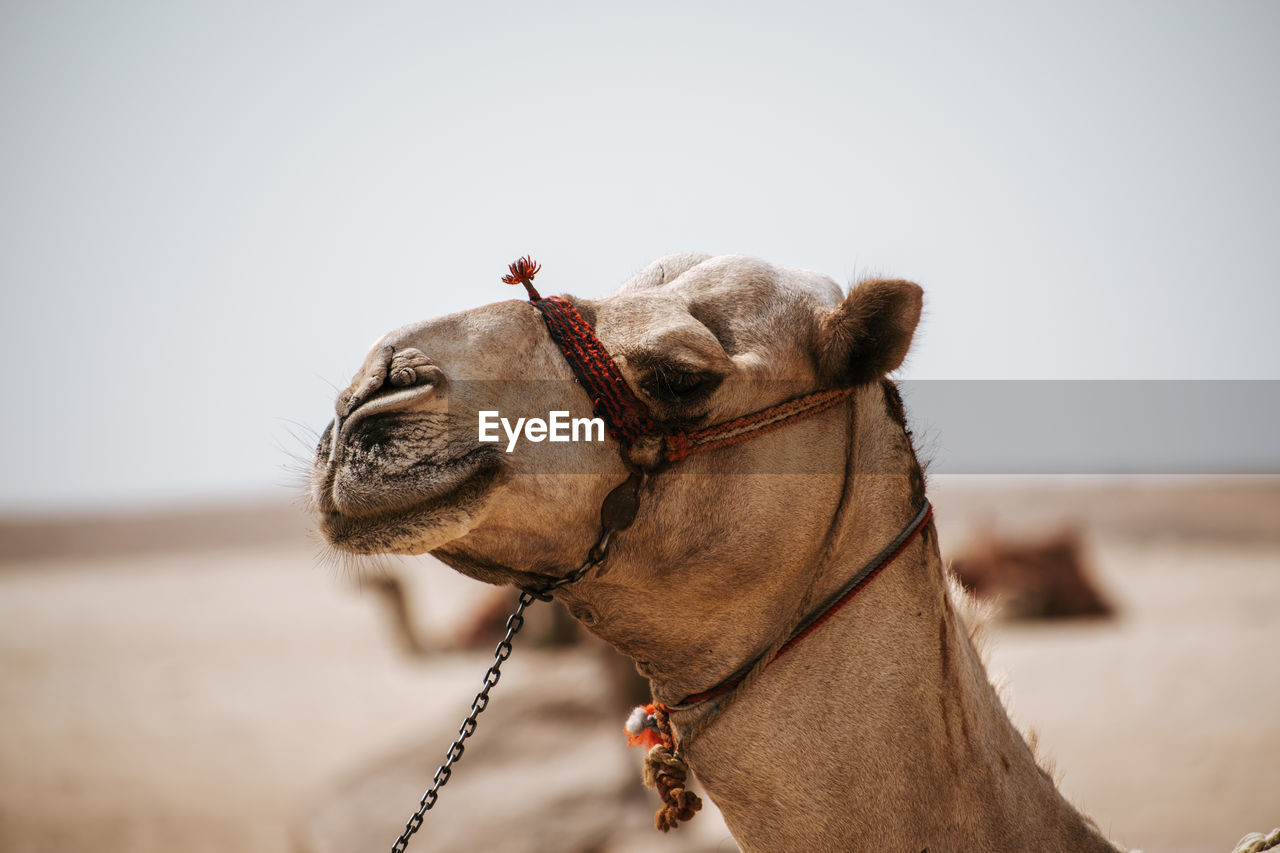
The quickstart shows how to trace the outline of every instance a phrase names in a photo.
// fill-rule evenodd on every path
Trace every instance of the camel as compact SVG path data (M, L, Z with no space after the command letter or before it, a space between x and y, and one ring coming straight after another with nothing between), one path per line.
M638 460L616 442L521 441L514 449L477 440L478 413L590 418L594 407L539 311L526 301L505 301L395 329L374 345L316 448L311 494L320 529L333 548L356 553L430 553L458 571L488 583L549 590L584 626L633 659L668 718L672 740L744 851L1116 851L1093 824L1065 800L1009 718L984 669L930 520L858 594L781 656L780 643L922 513L926 485L892 374L908 352L921 313L922 289L911 281L864 280L846 293L827 276L742 257L678 253L653 262L604 299L565 298L591 327L634 393L668 434L722 423L814 392L840 390L839 402L813 415L670 465ZM614 532L604 559L574 573L600 534L602 503L630 482L635 520ZM709 701L683 702L746 671L751 677Z

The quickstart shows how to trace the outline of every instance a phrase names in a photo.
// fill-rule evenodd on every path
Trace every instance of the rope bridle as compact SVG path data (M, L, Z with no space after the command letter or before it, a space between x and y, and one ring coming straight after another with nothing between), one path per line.
M728 421L691 432L667 429L636 394L586 320L570 302L558 296L542 297L531 282L542 267L527 256L511 264L503 282L523 285L581 386L590 397L593 413L603 420L630 475L608 494L601 505L601 532L578 568L562 576L545 575L544 583L524 586L470 711L421 801L392 848L392 853L402 853L432 807L476 727L479 714L487 707L491 689L498 682L502 665L512 652L512 640L524 625L523 612L535 600L552 600L553 592L580 581L605 560L616 534L632 525L638 511L640 492L646 478L693 455L731 446L827 410L851 398L856 388L815 391ZM688 771L680 750L711 722L708 714L678 744L668 718L671 713L690 710L717 698L717 712L756 676L842 608L913 541L933 515L927 498L914 518L898 536L821 606L803 616L788 635L719 684L669 705L658 703L645 708L650 736L628 739L651 746L645 767L645 782L657 788L665 804L654 820L663 832L690 818L702 806L698 796L685 788Z

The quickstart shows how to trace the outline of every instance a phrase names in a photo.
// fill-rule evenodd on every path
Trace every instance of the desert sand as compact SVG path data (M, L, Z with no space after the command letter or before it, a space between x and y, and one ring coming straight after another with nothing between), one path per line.
M406 656L399 650L383 609L360 581L375 569L324 558L299 512L260 506L110 518L12 519L0 525L0 851L331 851L386 849L420 795L473 695L489 656L483 651ZM1243 833L1280 825L1280 481L1275 478L939 478L931 482L944 552L956 552L985 525L1010 536L1075 523L1083 533L1096 578L1121 611L1110 621L990 624L988 661L1019 726L1036 730L1040 749L1068 796L1118 842L1152 853L1226 853ZM597 647L560 650L518 646L471 747L412 850L686 851L736 849L714 812L665 837L648 827L654 797L638 782L638 757L625 749ZM421 631L439 631L478 599L475 591L427 557L394 564L414 578Z

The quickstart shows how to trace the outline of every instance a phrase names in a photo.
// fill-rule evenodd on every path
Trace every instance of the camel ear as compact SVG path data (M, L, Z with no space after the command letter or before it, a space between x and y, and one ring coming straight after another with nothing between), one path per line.
M902 364L909 348L921 314L923 291L917 284L903 280L868 280L859 283L839 306L820 318L817 334L817 354L819 368L824 381L843 387L879 380Z

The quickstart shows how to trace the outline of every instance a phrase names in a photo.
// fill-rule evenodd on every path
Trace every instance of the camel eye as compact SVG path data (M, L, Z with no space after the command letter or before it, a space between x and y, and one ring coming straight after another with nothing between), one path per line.
M680 405L684 405L700 401L709 396L722 382L723 377L716 373L705 371L693 371L668 367L659 367L653 371L643 383L644 389L652 396L664 402Z

